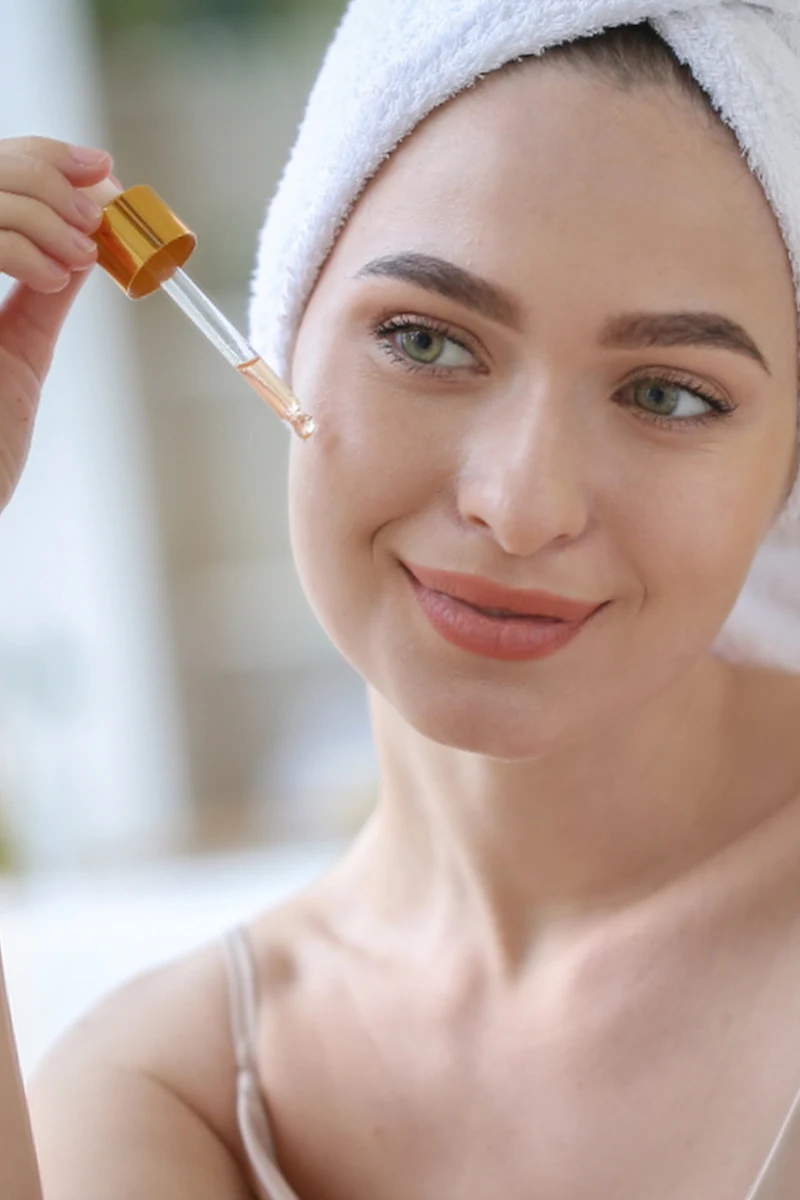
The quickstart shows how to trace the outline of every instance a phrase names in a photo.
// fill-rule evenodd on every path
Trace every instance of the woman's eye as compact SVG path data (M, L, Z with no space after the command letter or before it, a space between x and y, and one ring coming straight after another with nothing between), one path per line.
M414 362L423 365L451 368L455 368L474 365L475 359L472 353L453 339L440 332L423 327L409 327L393 332L391 339L396 348Z
M678 384L654 381L642 381L632 385L631 392L637 405L652 415L675 418L679 420L704 415L713 409L713 405L691 390Z

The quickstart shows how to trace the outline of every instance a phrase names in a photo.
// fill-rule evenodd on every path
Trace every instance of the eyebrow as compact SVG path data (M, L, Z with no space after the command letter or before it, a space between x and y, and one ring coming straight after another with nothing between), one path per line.
M737 322L721 314L702 311L677 311L660 313L640 312L622 313L607 319L597 342L604 348L636 349L642 347L708 346L727 350L753 359L770 375L767 360L750 334ZM452 300L490 319L519 331L523 322L522 306L509 292L445 259L413 251L372 259L357 272L356 278L375 276L402 280Z
M377 276L399 279L453 300L491 319L516 329L522 326L522 308L516 299L503 289L447 260L419 253L407 252L396 255L381 257L370 261L358 271L356 277Z

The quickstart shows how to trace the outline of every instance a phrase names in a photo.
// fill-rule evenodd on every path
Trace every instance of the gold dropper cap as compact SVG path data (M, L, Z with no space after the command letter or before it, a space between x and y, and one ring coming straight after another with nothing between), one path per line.
M98 261L131 299L139 299L155 291L187 261L196 246L196 236L187 228L153 189L147 185L138 185L119 191L111 185L110 200L100 199L103 210L102 223L93 236L98 248ZM102 184L86 191L97 198Z

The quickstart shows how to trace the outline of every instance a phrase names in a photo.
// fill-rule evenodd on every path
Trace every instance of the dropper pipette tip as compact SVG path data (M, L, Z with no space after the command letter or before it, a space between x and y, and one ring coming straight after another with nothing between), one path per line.
M293 429L301 439L306 440L315 432L315 423L312 417L298 409L296 412L287 417L288 422L290 423Z
M268 404L282 420L288 423L295 433L303 440L307 440L315 430L314 420L302 410L297 399L288 387L260 356L256 356L248 361L237 365L236 370L243 376L264 402Z

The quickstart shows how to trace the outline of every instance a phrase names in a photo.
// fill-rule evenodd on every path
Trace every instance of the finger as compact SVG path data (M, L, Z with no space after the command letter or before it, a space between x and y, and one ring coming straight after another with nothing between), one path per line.
M37 200L52 209L65 220L88 232L93 232L99 225L102 215L101 208L73 186L59 169L43 159L17 154L10 154L4 151L7 142L0 142L0 191Z
M93 147L75 146L59 140L36 136L27 136L0 140L0 152L32 158L45 162L54 167L79 187L106 177L112 168L114 159L107 151Z
M70 276L70 270L62 263L50 258L23 235L14 231L0 229L0 270L37 291L46 293L57 292L66 286Z
M49 257L71 268L87 266L97 258L97 248L95 242L79 229L63 220L59 215L42 202L26 197L0 192L0 231L19 233ZM7 268L0 257L0 271Z
M73 272L66 285L56 294L42 294L21 283L13 289L0 309L0 347L7 353L26 362L40 382L44 380L51 361L57 338L66 317L88 276L88 272Z

